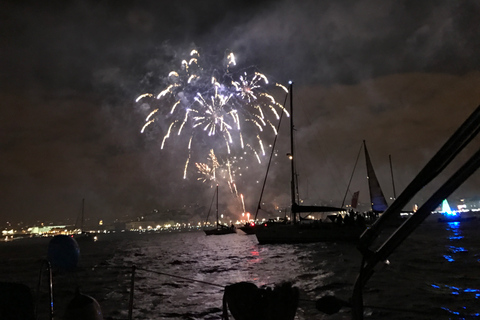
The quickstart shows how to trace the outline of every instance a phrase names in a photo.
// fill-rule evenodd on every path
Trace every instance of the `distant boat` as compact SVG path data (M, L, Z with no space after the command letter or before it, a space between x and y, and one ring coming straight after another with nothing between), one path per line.
M382 213L388 208L388 203L387 205L386 199L381 188L375 172L364 140L363 143L365 155L367 170L367 176L370 195L372 211L377 214Z
M296 243L327 242L337 242L341 241L352 242L358 241L360 236L365 229L365 224L361 217L357 220L347 219L343 222L343 216L347 216L346 209L328 206L309 206L299 205L297 199L297 175L295 169L294 143L293 108L292 85L291 83L289 88L290 98L290 152L288 155L291 162L291 207L292 221L281 223L266 224L259 228L255 233L259 244ZM326 214L330 213L329 219L321 220L315 220L300 216L303 213L321 213Z
M364 153L366 166L368 187L369 189L370 200L370 204L371 212L377 215L383 212L387 209L388 205L385 197L376 175L375 171L368 152L365 140L362 141L362 146ZM352 209L356 208L358 201L359 193L358 191L353 194L352 200ZM342 205L343 208L345 200L350 187L349 183ZM352 180L355 170L356 164L355 164L350 181ZM358 163L358 156L357 161Z
M245 233L250 235L255 234L260 224L257 222L253 221L249 221L243 226L239 227L239 229Z
M93 242L97 240L98 238L96 234L94 233L85 232L84 225L85 218L84 216L85 200L83 197L82 202L82 207L80 220L80 233L76 234L73 235L73 238L78 242Z
M366 169L370 204L369 203L370 210L365 213L367 224L372 224L388 208L388 204L375 172L366 144L366 140L363 140L362 147L359 152L363 149L365 158ZM391 226L398 226L407 219L403 216L413 213L408 211L402 210L402 213L396 218L391 218L388 224ZM358 201L359 193L357 190L352 197L352 209L356 209L356 205ZM393 177L393 172L391 160L391 156L389 156L391 176L392 176L392 183L394 196L394 200L396 198L395 191L395 187ZM349 185L342 204L342 208L345 201L345 199L351 185ZM350 180L351 181L355 171L356 163Z
M441 213L442 217L438 218L437 222L461 222L475 220L476 216L469 215L465 215L461 212L452 211L446 199L444 199L442 203L442 209Z
M215 228L208 229L204 229L204 231L207 236L210 235L220 235L236 233L236 229L233 225L229 227L229 226L224 225L219 222L218 200L218 186L217 184L216 188L212 202L213 204L213 200L216 199L216 221ZM211 206L208 214L207 215L207 219L206 219L208 222L208 217L210 213L211 209Z

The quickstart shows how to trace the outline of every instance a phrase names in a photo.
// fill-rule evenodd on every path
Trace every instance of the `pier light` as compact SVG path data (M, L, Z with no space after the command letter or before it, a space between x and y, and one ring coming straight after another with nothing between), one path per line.
M292 160L293 159L293 155L290 153L288 153L286 154L289 159Z

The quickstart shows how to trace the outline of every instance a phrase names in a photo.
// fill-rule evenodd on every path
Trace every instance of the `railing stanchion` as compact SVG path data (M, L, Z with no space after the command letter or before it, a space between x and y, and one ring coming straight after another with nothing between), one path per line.
M132 318L133 308L134 294L135 276L136 266L134 265L133 264L132 269L131 280L130 289L129 308L128 319L130 320L134 319Z

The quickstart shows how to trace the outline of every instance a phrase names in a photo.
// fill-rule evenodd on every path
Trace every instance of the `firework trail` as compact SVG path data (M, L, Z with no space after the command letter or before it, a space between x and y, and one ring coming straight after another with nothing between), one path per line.
M271 85L265 75L251 68L239 70L233 52L226 55L220 66L208 63L197 50L192 50L187 58L181 61L179 69L169 72L164 80L165 86L156 93L143 93L137 97L136 102L147 106L150 110L141 129L142 133L146 131L155 123L161 125L168 123L162 130L161 149L174 145L184 145L187 152L183 178L187 179L187 172L193 172L188 168L194 162L199 181L217 184L219 179L225 179L234 195L238 195L235 179L239 171L253 160L260 164L265 153L265 139L270 139L277 134L274 123L278 123L282 111L288 116L288 111L266 90L281 91L276 88L289 92L284 86L279 84Z
M201 176L197 179L203 181L201 182L211 181L215 181L216 179L216 171L220 166L213 149L211 149L209 155L208 159L211 164L212 165L209 165L205 163L197 163L195 164L198 170L198 172Z

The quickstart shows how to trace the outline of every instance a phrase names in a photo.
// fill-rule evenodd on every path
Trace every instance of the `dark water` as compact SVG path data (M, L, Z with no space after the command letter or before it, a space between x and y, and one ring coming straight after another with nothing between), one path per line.
M137 266L133 319L221 319L223 286L242 281L254 282L257 286L278 284L283 281L291 281L300 291L300 305L295 319L351 319L351 311L347 308L332 316L325 315L316 310L314 301L326 294L332 294L343 299L349 299L359 267L360 255L353 245L329 243L294 245L258 245L255 236L239 234L206 237L202 232L106 235L94 243L80 243L81 255L78 271L54 274L55 319L61 319L67 303L72 297L77 286L86 294L93 296L101 305L105 319L127 319L132 264ZM480 319L480 220L466 223L439 223L431 219L420 226L389 258L390 264L381 266L367 284L364 293L365 319ZM46 257L49 239L29 239L0 244L0 281L12 281L24 283L35 292L38 282L42 258ZM39 313L42 319L47 319L46 282L41 283L41 302Z

